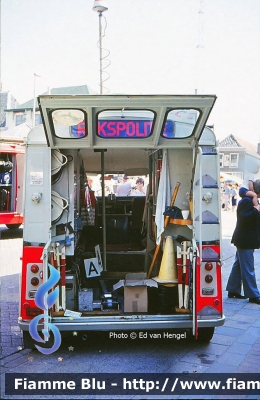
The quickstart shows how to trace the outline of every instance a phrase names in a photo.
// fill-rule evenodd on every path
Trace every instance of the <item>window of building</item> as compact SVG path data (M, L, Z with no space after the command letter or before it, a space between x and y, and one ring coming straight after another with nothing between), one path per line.
M15 124L16 126L21 124L25 122L25 114L16 114L15 117Z
M224 164L224 160L223 162L224 158L224 154L223 153L219 153L219 158L220 168L223 168Z
M238 153L230 153L230 158L229 167L232 168L236 168L238 167L238 163L239 155Z
M43 123L42 122L41 114L35 114L35 126Z
M224 154L223 161L223 165L226 167L230 166L229 165L230 155L228 154Z

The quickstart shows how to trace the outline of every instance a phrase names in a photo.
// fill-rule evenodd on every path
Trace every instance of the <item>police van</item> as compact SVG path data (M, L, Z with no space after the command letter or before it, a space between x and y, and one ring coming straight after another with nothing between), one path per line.
M35 127L29 134L26 145L24 193L24 223L19 325L23 332L25 347L31 347L41 341L41 346L54 346L55 335L49 333L71 334L75 331L85 335L94 331L112 331L181 330L190 331L197 340L209 341L213 337L215 327L224 324L221 267L221 222L218 148L214 132L205 125L216 100L215 95L95 95L43 95L38 98L43 124ZM147 184L145 196L138 196L133 192L125 196L117 196L116 189L124 175L134 180L140 176ZM99 177L100 190L93 190L89 182L89 176ZM32 320L37 320L37 334L32 334Z

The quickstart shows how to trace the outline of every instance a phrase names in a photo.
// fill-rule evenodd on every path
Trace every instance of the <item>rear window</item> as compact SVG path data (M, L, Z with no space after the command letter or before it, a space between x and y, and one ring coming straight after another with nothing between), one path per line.
M166 120L163 131L161 135L165 138L185 138L191 136L193 132L195 126L200 114L199 110L193 109L173 109L168 111L166 115Z
M149 137L152 134L155 116L154 112L147 110L115 110L103 111L98 114L98 125L97 136L104 138L126 138L130 139L132 138L136 138L140 139Z
M55 135L60 138L69 138L78 139L83 138L87 136L87 117L86 113L82 110L78 109L58 109L51 112L52 120L54 129Z
M123 107L121 110L113 109L102 111L97 114L97 129L96 133L98 137L106 139L122 138L123 139L139 139L146 138L152 135L157 114L153 111L145 109L137 109L125 110ZM83 138L88 135L87 128L87 116L86 112L80 109L56 109L51 112L51 119L56 137L64 139L68 138L79 139ZM200 111L195 109L171 109L166 113L161 136L168 139L179 138L185 138L191 136L198 119L200 115Z

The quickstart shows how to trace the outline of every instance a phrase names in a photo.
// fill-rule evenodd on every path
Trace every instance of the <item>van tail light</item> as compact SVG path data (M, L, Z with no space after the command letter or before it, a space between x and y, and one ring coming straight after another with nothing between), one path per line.
M23 304L23 308L24 308L26 312L26 316L30 317L34 317L42 313L43 312L40 308L36 307L29 306L31 305L27 302Z
M31 272L33 273L37 273L39 270L39 266L37 264L33 264L31 267Z
M220 252L220 247L218 243L212 245L203 245L202 252L203 259L201 259L198 257L196 265L196 271L197 275L196 284L196 291L197 311L198 315L202 315L206 312L207 315L223 315L222 294L222 288Z
M20 285L20 318L26 320L32 319L36 316L44 312L36 306L35 301L35 296L38 288L43 282L43 266L42 255L44 247L42 246L36 246L26 245L23 247L22 262L22 269Z
M33 286L37 286L39 283L39 279L37 277L33 277L31 280L31 283Z
M205 276L205 281L206 283L210 283L214 280L213 279L212 275L209 275L209 274Z
M205 268L207 271L211 271L213 268L213 264L211 262L207 262L205 265Z

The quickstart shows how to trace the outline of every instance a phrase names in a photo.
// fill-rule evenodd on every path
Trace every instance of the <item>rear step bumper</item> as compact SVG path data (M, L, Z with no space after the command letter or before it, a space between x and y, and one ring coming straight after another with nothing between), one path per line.
M61 331L120 331L125 331L132 330L136 331L145 329L146 330L180 329L189 329L193 327L192 319L188 316L177 316L178 318L170 316L167 319L166 316L156 316L156 320L151 318L151 316L148 317L142 316L118 317L103 317L102 321L98 318L92 317L69 320L63 317L51 319L49 323L53 324ZM216 318L198 319L198 328L214 327L223 325L225 321L225 316L217 319ZM30 321L19 321L19 326L21 330L29 331L29 327ZM38 324L38 330L43 329L43 324Z

